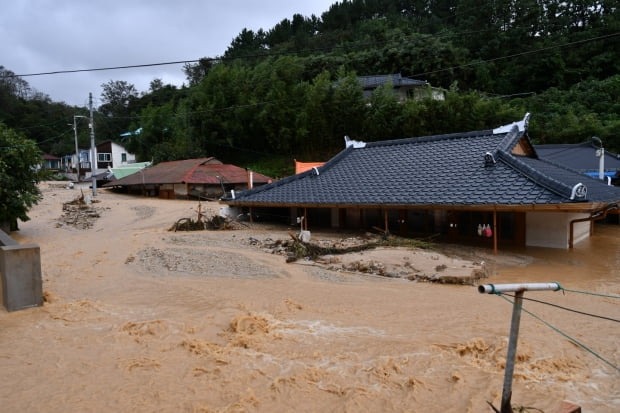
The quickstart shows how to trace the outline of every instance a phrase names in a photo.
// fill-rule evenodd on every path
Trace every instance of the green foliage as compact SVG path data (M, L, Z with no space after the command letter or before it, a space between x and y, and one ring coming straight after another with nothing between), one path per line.
M17 219L28 221L27 211L40 200L40 193L36 184L39 178L37 167L42 161L42 155L35 142L27 139L10 129L0 122L0 223L9 223L14 227Z
M512 101L513 107L529 111L534 114L530 128L532 136L537 143L577 143L587 141L593 136L598 136L603 142L606 149L616 153L620 152L620 140L618 134L620 123L620 74L601 81L590 80L578 83L565 92L554 88L529 98Z
M620 53L617 36L620 29L620 10L612 0L557 1L553 0L500 0L483 3L473 0L350 0L335 2L323 15L306 17L296 14L269 29L241 30L221 57L207 58L183 67L189 86L178 89L155 78L148 93L138 95L133 85L123 81L111 81L103 85L102 105L95 114L96 140L118 140L119 134L142 127L142 134L130 136L123 143L142 160L159 161L213 155L226 162L250 164L270 159L326 160L343 149L343 136L370 141L491 128L522 118L526 112L531 112L530 135L538 143L582 142L598 135L609 150L619 151ZM73 152L73 131L66 126L75 114L85 114L83 109L52 102L0 65L0 120L39 143L41 150L59 156ZM449 90L444 101L418 97L398 103L389 86L377 90L369 99L365 98L356 76L401 73L407 77L428 81L432 86ZM79 146L88 146L88 129L78 123ZM267 166L277 177L284 168Z

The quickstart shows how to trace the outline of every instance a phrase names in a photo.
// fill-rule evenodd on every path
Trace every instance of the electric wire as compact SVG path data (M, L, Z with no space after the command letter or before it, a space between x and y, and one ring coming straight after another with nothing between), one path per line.
M602 316L573 309L562 306L548 302L531 298L526 297L522 297L523 300L531 301L550 306L560 309L579 314L591 317L620 323L620 319L615 319L610 317ZM513 298L516 296L509 294L504 294Z
M588 295L597 296L608 298L616 299L620 299L620 296L597 293L590 292L584 291L567 289L558 284L560 288L561 291L566 292L570 292Z
M413 74L412 76L420 76L448 71L468 67L475 66L486 63L509 59L550 50L560 48L582 44L593 41L619 36L620 32L613 33L596 37L550 46L537 49L494 58L471 62L466 64L454 66L447 68Z
M573 343L578 346L590 353L600 360L614 369L620 374L620 367L616 366L610 361L606 359L596 352L587 346L576 339L570 336L556 327L545 321L541 318L535 314L526 309L521 306L521 310L530 315L539 321L559 334L566 338ZM505 297L503 293L495 293L500 297L510 303L514 304L514 302Z

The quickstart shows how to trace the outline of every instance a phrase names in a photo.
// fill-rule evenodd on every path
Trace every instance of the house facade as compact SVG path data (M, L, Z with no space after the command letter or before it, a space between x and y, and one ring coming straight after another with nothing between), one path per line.
M41 167L42 169L54 171L58 171L61 169L62 163L62 158L47 154L43 154L43 161Z
M93 164L90 159L93 157L91 149L78 149L78 155L74 154L63 156L63 168L66 173L79 175L80 179L92 177L94 175L99 175L107 173L111 168L120 167L126 165L134 164L136 160L135 154L129 153L123 146L112 141L108 140L96 145L94 157L98 160Z
M102 172L108 169L135 163L136 159L135 155L128 152L123 146L109 140L96 145L97 165L96 169L97 169L96 173Z
M493 130L489 130L367 143L349 140L347 147L324 165L258 188L229 196L221 201L231 208L244 209L257 214L267 208L272 216L278 213L291 223L302 216L305 228L328 226L335 228L377 229L406 236L436 237L451 242L488 246L496 250L501 246L532 246L567 248L589 237L595 220L618 211L620 189L606 185L597 180L539 158L526 133L528 117L521 121Z

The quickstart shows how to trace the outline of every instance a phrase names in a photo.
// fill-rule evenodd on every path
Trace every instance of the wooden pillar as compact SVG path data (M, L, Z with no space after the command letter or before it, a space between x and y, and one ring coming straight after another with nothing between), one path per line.
M253 212L252 207L249 207L249 220L250 224L253 224Z
M498 253L498 237L497 216L497 212L495 209L493 212L493 236L494 250L494 254L497 255Z
M304 208L304 224L303 222L304 230L308 231L308 223L307 208Z
M386 209L384 209L384 225L385 233L389 233L388 218L388 210Z

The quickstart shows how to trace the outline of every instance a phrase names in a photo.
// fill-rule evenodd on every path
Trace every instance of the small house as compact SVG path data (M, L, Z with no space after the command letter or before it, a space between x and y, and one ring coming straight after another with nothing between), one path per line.
M404 77L399 73L397 74L362 76L358 76L358 81L363 90L365 99L370 99L371 95L376 89L389 84L395 94L401 102L407 99L422 99L429 98L437 100L445 100L444 90L433 87L426 81L418 80Z
M148 168L141 169L137 172L105 184L104 187L115 188L129 192L140 193L149 196L156 196L166 199L207 199L218 198L228 191L238 191L269 183L272 179L264 175L230 164L225 164L213 157L163 162Z
M43 157L43 162L41 166L42 169L54 171L59 171L61 168L61 163L62 159L58 157L48 154L44 154Z

